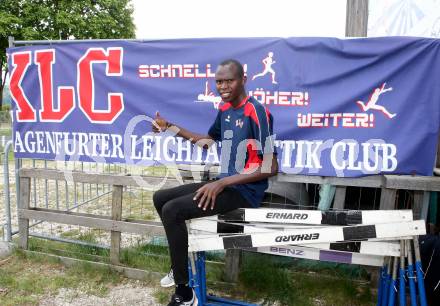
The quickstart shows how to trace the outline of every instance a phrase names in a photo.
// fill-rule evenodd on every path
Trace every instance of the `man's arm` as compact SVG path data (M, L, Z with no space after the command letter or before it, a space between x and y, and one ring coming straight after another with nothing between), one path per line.
M171 131L176 133L176 135L184 138L202 147L206 148L210 146L215 142L210 135L197 134L175 124L169 122L165 119L160 116L159 112L156 112L156 116L153 122L152 126L153 132L159 132L164 131L168 129Z
M263 162L261 166L260 166L251 173L236 174L231 176L225 177L221 179L204 185L196 191L196 194L194 198L195 201L199 200L197 205L205 211L208 207L214 208L216 198L219 193L223 191L223 189L229 186L254 182L265 179L272 176L276 175L278 171L278 164L277 160L276 155L272 154L265 154L263 157Z
M250 183L268 178L277 174L278 170L278 164L276 156L273 154L265 154L263 157L263 162L261 166L254 170L250 173L237 174L220 179L225 186L229 186L233 185Z
M168 129L176 133L176 135L184 138L200 146L205 148L209 147L215 142L212 138L212 137L208 135L198 134L190 131L174 124L170 124L169 128Z

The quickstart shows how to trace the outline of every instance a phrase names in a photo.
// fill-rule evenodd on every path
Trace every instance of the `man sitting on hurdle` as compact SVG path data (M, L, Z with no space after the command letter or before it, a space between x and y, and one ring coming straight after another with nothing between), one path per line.
M169 305L197 305L197 299L193 290L188 285L188 233L185 221L191 219L225 213L240 208L255 208L259 207L268 186L268 177L276 175L278 171L278 166L274 144L273 129L273 117L266 108L255 99L246 95L245 87L246 79L242 65L238 61L232 59L221 62L215 73L216 88L224 104L220 107L216 118L209 130L207 135L196 134L167 121L157 111L153 126L153 132L159 132L170 128L177 135L206 148L216 141L223 141L221 160L221 173L214 181L188 184L173 188L155 192L153 196L153 202L164 226L170 250L171 264L171 272L161 280L161 286L172 286L176 283L176 288Z

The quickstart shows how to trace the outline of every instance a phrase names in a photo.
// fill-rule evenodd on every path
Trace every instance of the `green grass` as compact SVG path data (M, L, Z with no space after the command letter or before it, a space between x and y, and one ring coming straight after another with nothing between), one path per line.
M60 264L57 261L41 255L26 254L18 251L0 267L0 288L2 288L0 295L0 305L38 305L40 299L44 296L51 294L56 294L60 288L78 288L89 295L104 296L110 288L120 283L122 279L120 275L108 269L102 268L92 267L86 264L79 264L67 269Z
M84 245L45 240L32 237L29 240L29 250L79 259L99 262L110 263L110 256L109 249L99 247ZM135 268L164 273L168 272L170 265L168 248L164 246L148 245L142 245L121 250L120 260L125 266ZM92 233L82 234L76 237L76 229L67 234L62 235L66 238L73 236L82 241L96 244L97 242Z
M306 272L291 266L290 267L276 263L267 256L260 254L253 254L246 257L240 275L240 291L245 292L244 296L246 300L250 300L259 301L266 305L271 305L276 302L282 305L370 305L374 303L374 297L370 289L369 285L352 279L348 277L334 277L337 268L329 269L325 268L317 272Z
M165 289L161 288L159 288L154 291L153 295L158 303L162 304L166 304L169 302L170 298L170 290Z
M374 295L367 280L368 276L364 269L354 266L303 260L294 260L290 258L276 257L262 254L244 253L239 283L231 288L225 287L223 281L223 264L207 263L207 280L209 290L219 296L230 297L241 300L269 305L276 303L280 305L370 305L374 303ZM162 245L141 244L137 246L121 250L121 263L125 266L163 273L168 272L170 265L168 248ZM30 249L48 253L93 261L109 262L109 249L43 240L31 237L29 243ZM74 236L90 243L97 243L92 231L86 235L73 230L64 234L65 237ZM96 271L95 267L83 267L75 272L78 274L95 273L91 278L104 283L111 282L111 279L100 281L99 276L103 271ZM155 294L158 300L166 301L169 297L169 290L158 290ZM208 254L208 259L222 260L222 254ZM105 294L105 287L95 286L93 290L100 294ZM66 286L74 286L67 281ZM104 271L105 275L110 275L108 271ZM24 282L22 286L27 286Z
M109 250L103 248L85 245L45 240L37 238L31 237L29 240L29 250L41 252L51 254L79 259L103 262L109 263ZM96 243L96 240L91 233L87 233L74 237L78 240L91 243Z
M160 246L145 245L122 250L120 259L123 264L130 267L152 271L165 273L169 271L170 267L170 263L168 254L168 250L166 247Z

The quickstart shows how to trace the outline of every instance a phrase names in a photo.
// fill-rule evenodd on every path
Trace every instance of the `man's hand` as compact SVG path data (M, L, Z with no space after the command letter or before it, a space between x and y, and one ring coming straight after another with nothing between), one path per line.
M155 118L153 122L152 123L152 131L156 133L164 131L169 127L169 123L163 118L160 115L158 111L156 111Z
M210 206L211 210L214 209L216 199L217 195L223 191L225 187L225 186L221 180L217 180L217 181L212 182L204 185L196 191L196 194L194 198L195 201L199 200L198 203L198 207L204 210L205 210Z

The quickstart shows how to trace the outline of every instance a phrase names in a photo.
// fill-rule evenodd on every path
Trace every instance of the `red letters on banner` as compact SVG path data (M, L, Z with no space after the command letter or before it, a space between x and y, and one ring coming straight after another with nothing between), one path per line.
M41 50L35 52L35 62L38 66L39 78L40 83L41 103L42 108L40 111L40 120L43 122L62 122L74 108L74 88L72 87L62 86L58 87L58 108L55 110L53 103L53 80L52 65L55 61L55 50Z
M78 79L79 101L79 107L92 123L112 123L123 110L124 106L123 101L123 97L121 93L108 93L108 100L109 106L107 110L96 110L94 106L95 105L94 94L94 82L92 70L92 63L106 63L106 76L122 76L122 48L108 48L107 52L101 48L91 48L86 53L78 62Z
M123 51L122 48L109 48L105 50L102 48L90 48L78 62L77 67L77 83L79 107L89 120L94 123L110 124L121 114L124 108L123 97L123 93L108 92L108 106L106 110L95 109L95 98L94 85L93 64L98 63L104 63L106 66L106 76L121 76L123 71L122 66ZM40 87L41 105L41 109L39 112L39 118L41 122L62 122L75 109L75 88L72 86L60 86L57 88L58 92L58 103L57 107L54 106L53 95L54 91L53 84L53 73L52 69L53 65L56 61L55 54L55 50L51 49L35 51L35 56L34 61L38 68L38 75ZM36 111L26 96L21 85L25 74L28 68L31 64L31 51L17 52L12 54L12 64L13 68L10 77L10 86L11 94L17 105L16 118L18 122L36 122Z
M30 103L22 89L21 84L24 75L30 64L31 58L31 51L25 52L17 52L12 55L12 61L13 69L10 76L10 89L12 98L16 101L17 106L18 110L16 111L17 115L17 120L24 122L36 122L36 117L35 110Z

